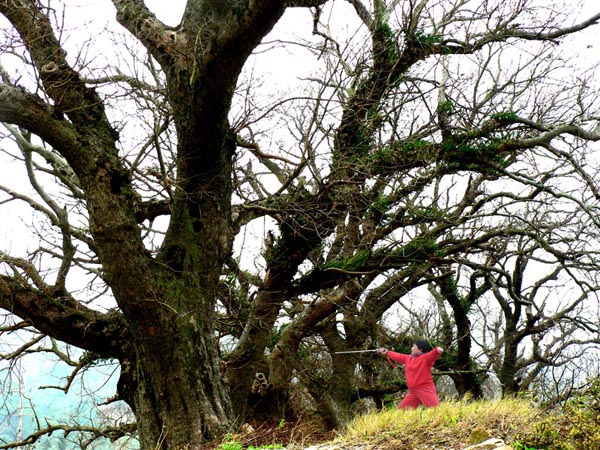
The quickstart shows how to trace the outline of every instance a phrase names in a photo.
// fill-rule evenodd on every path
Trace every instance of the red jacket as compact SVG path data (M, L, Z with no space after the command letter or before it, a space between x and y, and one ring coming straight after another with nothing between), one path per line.
M436 360L440 357L441 353L435 348L430 351L430 352L415 356L389 351L386 352L386 356L391 360L399 363L405 365L406 379L407 385L409 389L415 389L422 388L426 386L435 387L432 377L431 370Z

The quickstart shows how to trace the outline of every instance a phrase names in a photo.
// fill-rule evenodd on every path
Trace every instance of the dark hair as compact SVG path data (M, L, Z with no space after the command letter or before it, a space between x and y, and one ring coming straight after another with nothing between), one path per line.
M433 349L429 342L423 339L415 339L414 343L423 353L427 353L431 351Z

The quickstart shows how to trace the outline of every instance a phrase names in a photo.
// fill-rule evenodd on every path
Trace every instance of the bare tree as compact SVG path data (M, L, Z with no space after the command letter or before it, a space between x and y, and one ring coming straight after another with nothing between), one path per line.
M43 335L83 349L90 357L117 360L120 368L118 394L134 411L142 449L199 446L247 418L270 420L293 415L291 381L302 382L331 426L344 422L356 392L352 380L358 360L334 352L379 342L378 325L386 312L411 290L432 283L446 287L458 258L490 249L498 237L526 235L522 228L503 229L497 219L514 194L499 192L498 182L517 179L531 166L531 186L545 181L536 152L553 151L559 141L575 146L600 139L588 126L597 108L584 91L552 88L552 54L562 39L598 23L599 13L579 23L545 9L534 16L531 2L375 1L370 5L354 0L339 5L325 0L188 1L179 26L166 26L139 0L113 0L117 19L133 40L112 67L95 70L80 47L76 57L67 55L66 25L51 6L32 0L0 1L0 12L10 24L2 45L17 58L18 69L5 68L0 86L0 119L14 143L34 193L29 196L3 185L4 203L21 200L40 214L40 246L28 259L2 252L0 306ZM261 43L289 9L310 8L312 20L306 22L311 37L300 46L323 71L301 87L301 93L264 104L240 75L252 57L260 62ZM234 241L260 221L270 224L255 268L248 267L248 255L233 257ZM327 352L334 362L311 375L306 365ZM81 269L91 276L82 294L71 283ZM124 114L112 105L129 98L136 108ZM356 32L341 39L340 26L352 22ZM129 123L138 117L143 125L132 131ZM29 77L20 85L21 71Z

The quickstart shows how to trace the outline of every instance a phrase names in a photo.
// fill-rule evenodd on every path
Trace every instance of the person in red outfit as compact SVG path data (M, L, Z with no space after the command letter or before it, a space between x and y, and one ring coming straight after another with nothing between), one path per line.
M390 364L395 367L395 363L399 363L405 366L406 381L409 391L398 407L400 409L409 409L416 408L421 405L428 407L434 407L439 405L439 400L434 382L433 382L431 370L435 362L443 352L443 348L439 347L433 348L425 339L416 339L412 346L410 354L405 354L399 353L382 348L378 349L378 352L385 354Z

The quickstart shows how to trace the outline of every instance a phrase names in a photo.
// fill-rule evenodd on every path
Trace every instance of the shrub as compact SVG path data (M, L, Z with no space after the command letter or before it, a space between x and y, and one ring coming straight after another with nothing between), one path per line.
M530 432L519 436L518 443L525 449L543 450L547 449L558 450L596 450L600 448L600 378L593 379L587 388L567 402L560 412L554 413L536 423Z

